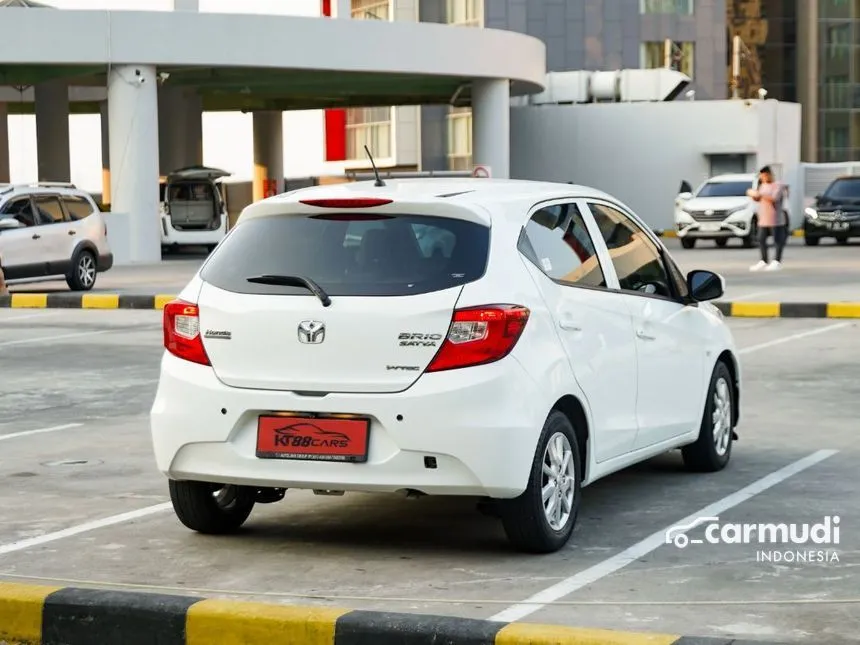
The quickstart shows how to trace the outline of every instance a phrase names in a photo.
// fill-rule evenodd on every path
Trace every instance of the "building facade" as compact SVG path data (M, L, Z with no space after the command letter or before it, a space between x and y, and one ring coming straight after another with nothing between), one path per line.
M727 48L725 17L727 0L352 0L352 19L414 20L477 28L485 27L519 32L540 38L547 46L547 71L606 70L671 66L691 76L697 99L724 99L728 92L724 73ZM329 161L345 160L347 167L367 167L362 146L367 143L384 166L430 170L470 170L472 165L470 108L466 107L427 106L419 107L356 109L340 116L328 115L327 124L339 124L342 117L346 125L327 126ZM340 128L346 129L346 145L339 144Z

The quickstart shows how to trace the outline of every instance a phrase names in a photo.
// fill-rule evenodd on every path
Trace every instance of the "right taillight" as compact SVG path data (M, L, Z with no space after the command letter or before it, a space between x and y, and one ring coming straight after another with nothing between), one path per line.
M500 360L510 353L520 337L528 320L530 312L528 308L518 305L489 305L455 310L448 335L428 368L427 372L435 372L485 364Z
M166 304L163 309L164 348L175 356L188 361L203 365L211 365L202 341L199 320L199 309L197 305L180 300L174 300Z

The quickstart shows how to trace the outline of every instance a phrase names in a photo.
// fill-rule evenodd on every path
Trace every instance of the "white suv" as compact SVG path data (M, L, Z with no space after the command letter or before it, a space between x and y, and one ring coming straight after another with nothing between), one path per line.
M107 230L103 216L90 195L70 184L41 183L33 185L0 185L0 265L8 283L40 280L57 276L63 276L73 291L89 291L95 285L97 273L109 270L113 264L113 256L107 242Z
M726 174L712 177L698 187L695 192L678 194L675 204L675 222L677 235L683 247L688 249L693 248L699 239L713 240L718 246L723 247L733 238L740 238L744 246L751 248L757 241L757 203L746 196L746 190L758 187L758 176L754 174ZM783 218L790 231L791 225L788 207L788 200L784 200Z
M705 270L683 276L659 239L626 206L604 193L574 185L487 179L421 179L308 188L248 205L239 221L163 315L165 347L158 389L150 415L156 465L167 476L175 513L187 527L206 534L233 531L245 522L255 504L279 501L287 488L312 489L320 495L356 491L475 496L497 512L512 543L529 552L551 552L566 544L577 518L581 487L622 468L679 447L690 469L717 472L729 462L739 406L740 369L733 339L718 309L706 302L723 294L723 278Z

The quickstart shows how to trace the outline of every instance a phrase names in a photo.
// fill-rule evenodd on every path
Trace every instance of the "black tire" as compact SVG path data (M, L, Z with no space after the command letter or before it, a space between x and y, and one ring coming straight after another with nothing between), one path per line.
M72 262L72 267L66 277L66 281L69 287L73 291L89 291L94 287L97 276L97 264L95 255L92 251L86 250L82 250L77 253Z
M256 488L191 481L179 481L169 480L170 495L174 510L179 520L189 529L203 534L224 534L234 532L240 528L248 518L256 502Z
M499 500L499 513L507 536L512 545L519 550L530 553L549 553L557 551L567 543L574 528L580 506L582 477L579 445L572 424L566 416L558 411L552 411L546 421L538 442L526 489L518 498ZM560 434L566 441L565 451L570 447L572 468L564 471L574 476L564 479L565 485L573 489L567 516L557 529L550 524L545 513L542 492L546 477L543 468L549 442L559 439ZM556 504L563 504L560 495L556 500Z
M727 246L728 240L727 238L720 238L715 240L715 243L717 247L723 248Z
M682 448L682 456L687 469L696 472L714 472L724 469L730 460L733 442L733 424L735 400L733 382L730 371L724 362L720 361L716 365L712 374L697 441ZM720 421L728 417L727 427L721 424L719 436L724 438L719 451L716 445L717 437L715 433L717 422L714 418L716 410L716 398L723 398L728 397L728 407L723 409Z
M696 243L696 238L684 237L680 239L681 245L684 249L691 249L695 247Z
M820 237L804 236L804 242L806 246L818 246L820 241Z
M847 245L849 240L847 237L837 237L836 240L837 244L842 245Z

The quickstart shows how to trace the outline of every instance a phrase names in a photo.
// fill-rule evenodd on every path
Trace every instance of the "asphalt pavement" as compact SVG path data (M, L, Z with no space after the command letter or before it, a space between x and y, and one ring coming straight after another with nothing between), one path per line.
M797 302L860 302L860 242L842 246L826 240L817 247L805 247L802 238L791 238L785 253L783 271L750 273L749 267L759 260L758 250L742 248L739 241L732 240L726 248L719 248L708 242L700 242L695 249L684 250L676 239L667 239L666 243L683 270L706 269L718 272L726 278L727 290L724 300L738 301ZM181 290L202 264L206 255L192 249L167 255L161 263L154 265L118 266L99 276L93 293L149 294L174 294ZM45 282L13 285L9 288L13 293L40 292L69 292L64 281Z
M474 501L433 498L410 500L378 495L350 494L337 498L290 491L282 503L257 507L242 532L230 537L204 537L184 529L169 508L165 479L155 471L146 417L154 395L162 350L160 313L153 311L0 310L0 373L4 374L0 419L0 581L110 587L307 604L557 623L580 626L832 644L855 643L860 629L860 482L856 475L860 449L860 347L857 321L738 319L728 321L742 350L744 386L740 435L729 469L709 476L684 473L677 453L667 454L587 487L580 520L569 546L555 555L531 556L512 552L497 521L476 512ZM722 523L814 523L838 514L841 542L829 545L692 544L682 549L664 542L665 531L686 519L716 514ZM739 267L749 265L749 250L705 249L678 252L685 269L704 260ZM857 247L820 248L820 262L857 255ZM811 548L828 553L826 561L790 562ZM787 272L755 279L779 281ZM704 530L692 530L689 537L703 538Z

